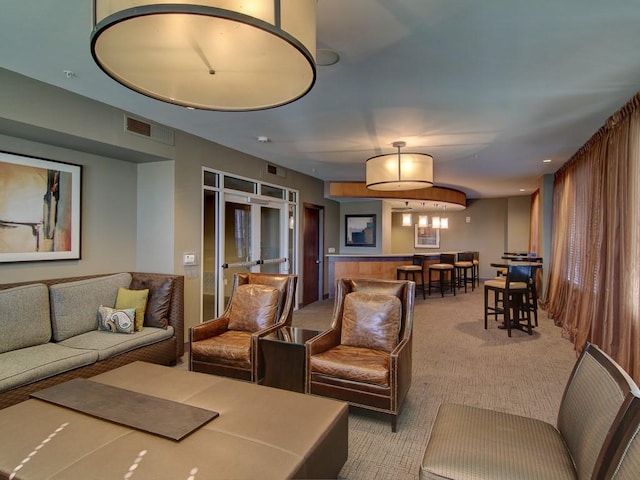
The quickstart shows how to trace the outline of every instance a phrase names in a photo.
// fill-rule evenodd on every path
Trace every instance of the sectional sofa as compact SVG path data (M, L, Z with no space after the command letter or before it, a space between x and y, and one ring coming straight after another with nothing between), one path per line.
M175 364L184 353L184 277L177 275L131 272L125 272L0 285L0 409L27 399L35 391L78 377L86 378L138 360L167 365ZM114 308L120 300L121 290L136 296L148 289L143 312L135 331L128 333L99 328L99 307Z

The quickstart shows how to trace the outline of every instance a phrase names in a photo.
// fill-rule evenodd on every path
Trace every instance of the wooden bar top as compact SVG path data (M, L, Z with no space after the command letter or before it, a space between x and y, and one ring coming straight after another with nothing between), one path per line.
M421 255L426 257L426 263L438 263L441 253L456 254L460 252L440 251L435 251L431 252L421 252L398 254L326 254L328 262L329 290L329 298L334 298L335 294L335 280L341 278L363 278L395 280L398 266L411 264L413 255Z

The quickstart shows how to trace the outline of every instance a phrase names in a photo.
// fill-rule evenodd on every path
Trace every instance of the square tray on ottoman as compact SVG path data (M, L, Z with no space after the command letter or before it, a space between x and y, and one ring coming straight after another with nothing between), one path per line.
M31 399L0 411L0 477L61 479L124 478L127 473L135 471L135 478L252 478L336 478L348 456L348 408L346 403L262 386L240 381L141 362L135 362L94 377L92 381L217 412L219 416L178 441L147 433L36 399ZM157 422L163 422L162 415L158 415Z

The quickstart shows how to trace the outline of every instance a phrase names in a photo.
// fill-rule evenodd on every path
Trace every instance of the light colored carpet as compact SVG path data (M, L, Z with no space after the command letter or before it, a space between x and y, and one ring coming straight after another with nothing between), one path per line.
M442 297L435 295L423 300L419 292L416 300L413 339L413 368L412 385L399 418L397 432L392 434L389 417L352 407L349 418L349 457L339 476L351 480L366 479L417 479L419 467L438 406L443 402L449 401L498 410L537 418L554 424L565 385L576 359L572 344L561 337L560 329L540 310L539 323L532 336L520 331L513 331L511 338L490 318L488 330L483 329L483 291L481 286L471 293ZM325 299L294 312L294 325L320 329L329 324L334 301Z
M416 298L413 338L413 367L412 384L398 421L397 433L392 433L389 418L374 412L351 408L349 418L349 456L339 478L353 480L416 480L424 451L438 406L443 402L457 402L537 418L555 425L556 415L567 380L577 358L571 343L561 337L560 329L540 310L539 323L532 336L520 331L513 331L511 338L490 318L488 330L483 329L483 286L472 292L440 297L438 293L424 300L419 292ZM293 325L322 330L330 324L334 300L324 300L295 311ZM187 369L188 353L176 367Z

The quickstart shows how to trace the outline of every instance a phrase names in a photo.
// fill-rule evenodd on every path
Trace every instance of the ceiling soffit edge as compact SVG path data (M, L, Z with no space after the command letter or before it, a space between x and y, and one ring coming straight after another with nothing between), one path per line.
M433 187L421 189L409 190L387 191L374 191L366 188L365 182L325 182L325 198L336 199L356 198L387 199L414 200L423 201L434 201L458 205L466 209L466 197L465 193L454 189L443 187Z

